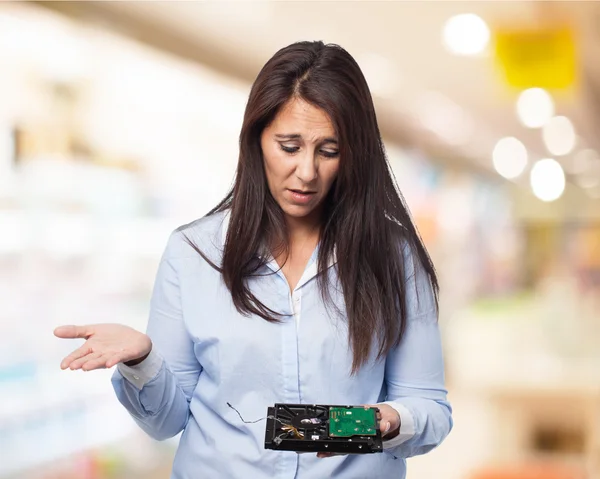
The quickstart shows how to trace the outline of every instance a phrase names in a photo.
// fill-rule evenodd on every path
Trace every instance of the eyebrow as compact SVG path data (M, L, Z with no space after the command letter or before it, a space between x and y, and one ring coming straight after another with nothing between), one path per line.
M293 140L302 139L302 135L298 134L277 134L276 133L275 138L282 140ZM319 139L322 143L332 143L336 144L338 143L337 139L336 139L332 137L325 137L327 138Z

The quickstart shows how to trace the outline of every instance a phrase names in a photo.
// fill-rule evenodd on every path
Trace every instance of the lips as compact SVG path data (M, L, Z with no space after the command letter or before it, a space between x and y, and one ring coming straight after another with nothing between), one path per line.
M289 190L295 193L306 195L306 194L311 195L309 194L314 194L317 192L306 190L301 190L291 189Z
M298 204L298 205L305 204L309 203L313 197L317 193L313 191L305 190L288 189L292 202Z

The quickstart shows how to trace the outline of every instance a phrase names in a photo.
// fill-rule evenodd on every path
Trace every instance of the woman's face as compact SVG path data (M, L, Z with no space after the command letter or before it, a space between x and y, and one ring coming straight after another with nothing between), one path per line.
M318 215L321 205L338 173L339 165L339 152L337 138L330 119L325 112L301 99L293 99L284 105L273 121L261 134L261 144L267 180L271 194L288 217L301 218Z

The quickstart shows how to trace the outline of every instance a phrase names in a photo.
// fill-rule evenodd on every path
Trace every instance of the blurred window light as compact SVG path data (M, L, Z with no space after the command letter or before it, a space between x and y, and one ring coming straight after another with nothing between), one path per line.
M86 256L92 254L94 246L94 235L92 219L88 216L81 214L49 214L43 217L40 226L40 235L41 243L45 252L56 258L67 258L79 256Z
M26 250L28 246L26 227L23 215L15 211L4 211L0 210L0 225L2 225L2 233L0 236L0 255L5 254L9 254L20 253Z
M485 21L477 15L470 13L466 13L453 16L447 20L443 28L442 37L444 46L453 54L465 56L475 55L483 52L489 43L490 37L490 31Z
M30 63L44 76L51 81L66 82L73 81L85 77L90 67L91 57L86 39L77 33L74 27L67 22L42 20L35 17L29 18L25 16L14 15L3 13L0 17L0 51L9 58L16 59L23 63Z
M521 93L517 101L517 110L518 118L524 126L531 128L541 128L554 116L554 103L552 98L548 92L541 88L530 88Z
M499 140L494 148L492 157L494 167L499 174L505 178L512 179L521 175L528 163L528 155L527 150L523 143L516 138L512 137L506 137Z
M387 58L381 55L372 52L358 56L357 61L366 79L372 94L384 98L392 97L394 96L400 82L398 74L392 62Z
M550 202L560 198L564 191L565 187L565 177L564 172L560 164L555 159L543 159L536 162L533 166L530 177L530 182L532 190L535 196L541 200L546 202Z
M547 149L552 155L561 156L568 154L573 150L576 144L576 136L573 124L566 116L556 116L552 118L544 125L542 133L543 139Z
M475 128L474 124L469 114L459 105L443 94L437 91L428 91L417 98L417 102L415 106L418 120L424 128L431 131L440 137L444 141L450 145L459 146L467 144L473 136Z

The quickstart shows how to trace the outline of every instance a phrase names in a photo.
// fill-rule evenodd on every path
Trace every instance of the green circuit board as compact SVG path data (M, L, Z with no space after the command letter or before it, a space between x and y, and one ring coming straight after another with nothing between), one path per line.
M375 436L377 433L377 419L376 412L373 408L366 409L362 407L342 408L344 407L331 407L329 411L329 435L333 437L349 437L357 435L371 435Z

